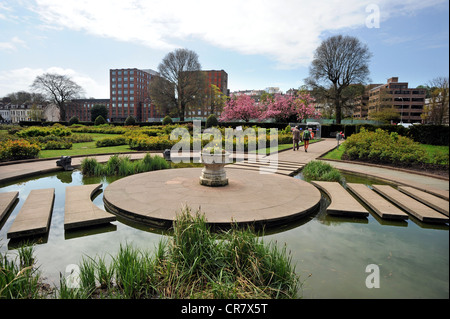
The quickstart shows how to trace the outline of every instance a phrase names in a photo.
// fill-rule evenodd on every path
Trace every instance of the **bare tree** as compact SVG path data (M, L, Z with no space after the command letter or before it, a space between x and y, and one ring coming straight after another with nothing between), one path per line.
M364 84L368 79L369 71L368 64L372 55L369 51L367 45L363 44L355 37L338 35L325 39L316 50L314 56L309 72L309 76L306 80L306 84L325 98L333 102L336 114L336 123L340 123L342 116L342 107L349 98L347 88L352 84Z
M160 76L155 78L150 82L149 89L149 93L153 102L159 108L167 113L173 108L175 108L181 121L184 121L186 109L187 106L201 105L202 98L205 93L205 81L203 73L201 71L201 66L198 60L198 55L193 51L185 49L178 49L167 54L159 65L158 69Z
M439 125L445 124L448 120L449 116L449 77L437 77L430 81L428 87L429 87L430 95L429 103L424 107L424 111L421 116L426 122L434 124Z
M65 116L65 112L66 102L67 102L82 95L84 91L83 91L82 87L75 83L69 76L49 73L44 74L36 77L36 78L31 86L33 89L43 94L51 101L55 103L58 107L60 111L60 117L62 121L66 120Z

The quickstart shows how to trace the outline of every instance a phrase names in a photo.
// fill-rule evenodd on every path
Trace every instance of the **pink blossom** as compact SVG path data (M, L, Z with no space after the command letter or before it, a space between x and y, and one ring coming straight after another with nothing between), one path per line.
M260 108L258 104L249 96L245 94L239 94L237 95L233 95L224 108L220 118L220 121L243 120L247 122L251 119L260 119L262 113Z

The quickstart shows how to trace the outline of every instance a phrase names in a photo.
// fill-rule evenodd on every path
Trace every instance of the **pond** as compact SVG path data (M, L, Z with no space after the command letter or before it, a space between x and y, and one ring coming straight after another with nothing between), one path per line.
M449 298L449 244L448 225L436 225L424 224L412 217L406 221L389 222L380 219L372 212L368 218L360 219L333 217L326 214L325 209L329 203L329 199L322 195L320 210L294 224L286 225L263 236L265 241L275 241L280 245L286 244L292 255L292 260L303 283L301 294L304 298ZM6 234L31 189L47 188L51 187L55 188L55 201L49 234L35 246L35 256L45 281L58 286L60 274L65 275L66 268L73 264L80 264L83 257L103 256L107 260L118 251L121 244L130 243L136 247L151 251L165 234L161 231L120 219L106 226L68 232L63 230L65 187L84 184L102 183L104 188L116 178L83 178L79 170L70 172L60 172L26 179L0 186L0 192L19 190L19 201L9 215L5 217L0 225L0 250L4 252L9 249L13 252L17 244L7 239ZM367 288L366 279L372 275L371 271L366 272L366 266L376 264L379 269L379 288ZM382 182L345 174L345 182L364 183L368 185ZM92 201L103 209L102 192ZM294 178L302 178L301 173Z

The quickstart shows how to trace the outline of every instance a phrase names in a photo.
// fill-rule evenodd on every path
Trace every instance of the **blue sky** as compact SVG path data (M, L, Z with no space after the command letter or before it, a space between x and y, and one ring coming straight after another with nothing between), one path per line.
M107 0L0 0L0 97L19 90L30 90L30 85L36 76L48 72L67 74L84 88L86 97L109 98L109 68L150 68L156 70L164 55L177 48L186 48L197 52L203 69L222 69L228 72L229 90L262 89L272 86L279 87L283 91L303 85L315 50L322 40L336 34L353 35L367 44L373 56L369 66L371 83L385 83L389 77L398 76L400 81L409 82L411 87L426 83L436 77L449 75L449 2L445 0L405 0L401 1L383 0L320 0L312 1L290 0L229 0L225 2L212 0ZM379 22L379 27L368 28L372 22Z

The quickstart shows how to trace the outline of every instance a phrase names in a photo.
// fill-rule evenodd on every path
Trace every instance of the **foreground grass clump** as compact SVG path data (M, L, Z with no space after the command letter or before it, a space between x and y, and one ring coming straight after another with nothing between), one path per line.
M170 167L168 162L160 156L151 156L150 154L146 154L142 160L130 161L130 157L126 156L113 155L105 164L98 163L96 159L92 158L86 158L82 160L81 167L82 174L88 176L126 176L138 173L146 172L155 170L166 169Z
M234 227L228 231L219 233L211 232L203 216L198 212L193 216L189 209L184 209L174 222L172 240L161 240L152 255L128 245L122 246L110 265L106 266L103 258L84 260L80 270L80 289L68 289L64 279L61 282L59 298L218 298L296 298L299 287L299 280L285 247L280 249L276 244L266 244L250 230L240 230Z
M16 258L12 258L7 254L0 253L0 299L16 299L39 298L42 296L40 274L34 264L35 262L33 255L33 246L25 246L18 249L18 255Z
M325 181L334 181L338 182L342 179L340 172L329 164L321 161L310 161L302 170L303 175L306 180Z

